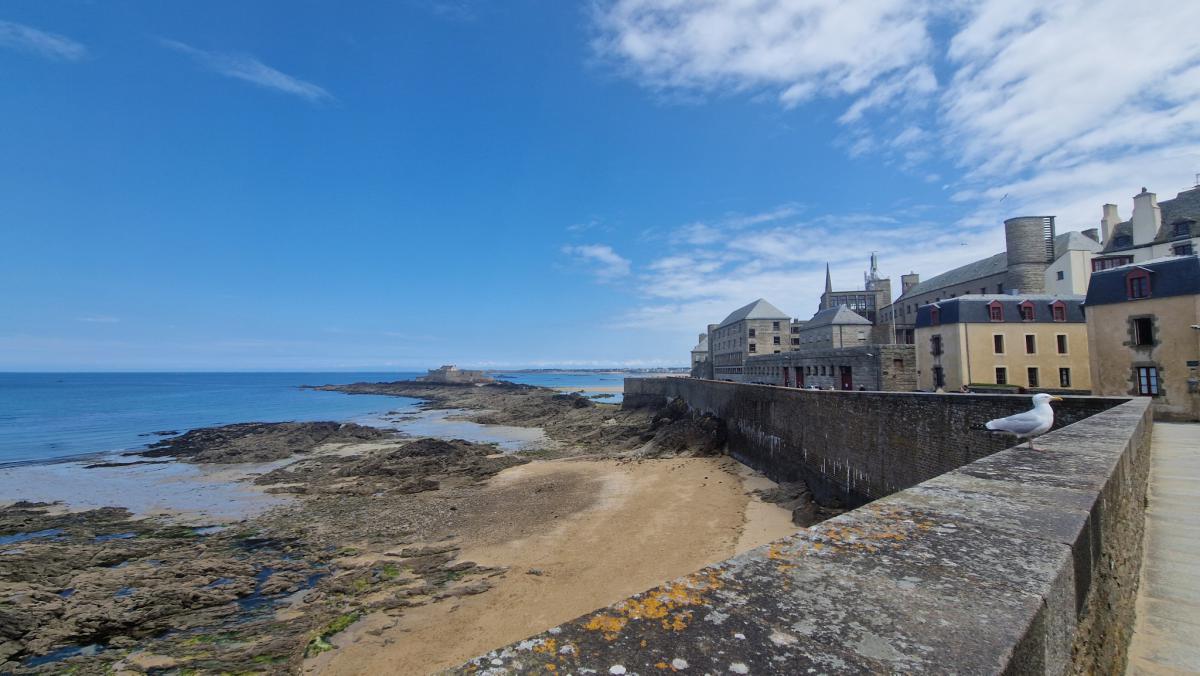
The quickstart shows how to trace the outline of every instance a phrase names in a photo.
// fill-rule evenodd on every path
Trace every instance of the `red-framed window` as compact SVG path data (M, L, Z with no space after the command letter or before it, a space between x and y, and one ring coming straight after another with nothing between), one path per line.
M989 316L991 322L1000 322L1004 321L1002 304L998 301L993 301L988 304Z
M1030 322L1034 321L1035 315L1033 302L1029 301L1024 301L1019 306L1019 312L1022 321Z
M1058 300L1051 304L1052 316L1054 322L1066 322L1066 307L1064 301Z
M1092 271L1095 272L1125 265L1134 262L1131 256L1116 256L1105 258L1094 258L1092 261Z
M1128 273L1126 276L1127 298L1132 299L1141 299L1150 297L1151 293L1151 280L1149 272L1141 267Z
M932 325L937 325L941 323L940 308L935 306L930 308L930 321Z

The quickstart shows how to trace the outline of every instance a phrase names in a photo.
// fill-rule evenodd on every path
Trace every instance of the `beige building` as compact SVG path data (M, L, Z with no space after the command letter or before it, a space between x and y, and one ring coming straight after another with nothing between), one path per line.
M1083 314L1081 296L1036 295L966 295L923 306L917 311L915 332L918 387L923 390L957 391L963 386L1006 386L1039 391L1089 392L1092 388L1087 328Z
M791 349L791 318L765 299L759 299L736 310L708 332L708 349L713 371L713 379L741 382L745 360L754 354L771 354Z
M1200 421L1200 258L1193 255L1144 261L1094 273L1085 305L1094 392L1103 395L1152 397L1156 419Z

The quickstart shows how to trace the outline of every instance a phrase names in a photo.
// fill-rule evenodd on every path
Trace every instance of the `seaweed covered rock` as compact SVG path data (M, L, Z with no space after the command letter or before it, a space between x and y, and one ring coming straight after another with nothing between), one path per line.
M285 458L295 454L307 453L324 444L358 442L379 440L392 436L391 432L352 423L322 422L281 422L277 423L243 423L192 430L178 437L161 441L151 445L148 450L133 454L153 457L172 456L183 461L197 463L223 463L266 462Z

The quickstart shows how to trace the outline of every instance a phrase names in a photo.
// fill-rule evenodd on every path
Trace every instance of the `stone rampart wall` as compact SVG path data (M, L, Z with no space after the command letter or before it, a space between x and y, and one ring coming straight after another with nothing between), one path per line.
M630 378L625 381L624 407L657 406L679 396L698 414L709 413L726 421L731 456L779 481L806 480L819 500L828 503L832 498L852 507L920 483L1012 445L1012 437L996 436L981 429L986 421L1029 409L1030 396L1014 395L820 391L683 378ZM1055 403L1057 428L1120 404L1125 398L1072 397Z
M779 540L477 658L458 671L475 674L554 673L646 674L674 672L764 674L853 673L990 674L1123 674L1139 574L1152 421L1147 399L1137 397L1040 438L1040 451L1019 447L995 453ZM719 405L728 413L743 413L722 388L706 386L693 390L710 398L694 405ZM923 404L955 418L955 404L986 412L991 404L965 398ZM771 405L771 397L739 389L765 417L792 410ZM666 390L692 391L683 383L642 389L642 396L663 396ZM782 424L769 420L756 429L774 429ZM834 436L833 425L819 426Z

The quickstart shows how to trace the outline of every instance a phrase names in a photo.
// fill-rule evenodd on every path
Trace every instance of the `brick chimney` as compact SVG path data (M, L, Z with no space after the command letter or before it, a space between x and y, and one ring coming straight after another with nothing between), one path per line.
M1101 233L1102 237L1101 242L1108 242L1115 230L1116 225L1122 221L1118 213L1118 207L1114 204L1105 204L1103 207L1103 215L1101 221Z
M1134 245L1148 244L1155 238L1161 226L1161 211L1157 202L1156 194L1149 192L1144 186L1141 192L1134 197L1134 208L1131 220L1133 240Z

